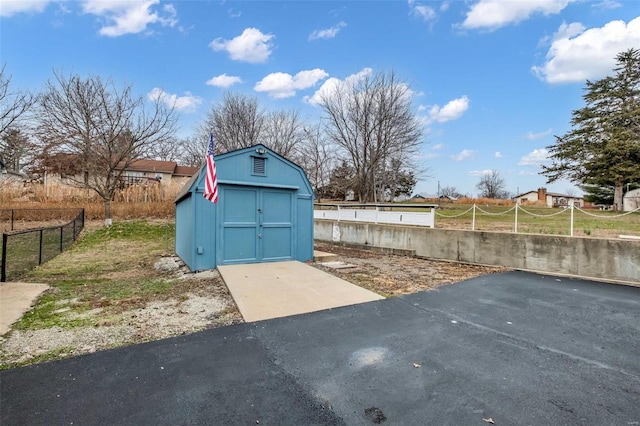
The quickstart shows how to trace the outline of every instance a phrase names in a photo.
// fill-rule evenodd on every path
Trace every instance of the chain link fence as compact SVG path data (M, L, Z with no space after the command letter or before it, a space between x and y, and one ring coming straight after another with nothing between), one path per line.
M72 209L76 214L71 221L59 226L40 227L40 228L3 232L2 237L0 272L0 283L11 279L15 279L39 265L51 259L69 247L77 238L84 227L85 215L84 209ZM16 217L29 217L36 221L51 220L55 212L67 214L69 209L56 209L35 211L38 209L12 209L10 213L10 228L13 229ZM0 213L3 217L7 214L6 209Z

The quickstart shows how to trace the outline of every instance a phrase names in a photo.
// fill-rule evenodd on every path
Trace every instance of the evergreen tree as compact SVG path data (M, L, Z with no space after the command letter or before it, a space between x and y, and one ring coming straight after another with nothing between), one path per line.
M343 159L341 165L334 168L331 173L328 187L323 188L322 195L335 199L345 200L348 192L356 190L353 186L354 180L354 169Z
M576 183L604 187L614 187L613 205L616 210L622 207L624 184L640 180L640 49L630 49L618 55L614 76L609 76L595 82L587 81L583 97L586 106L572 112L572 130L562 136L556 136L556 143L548 147L552 161L551 166L543 166L542 174L546 175L549 183L561 178L567 178Z
M585 192L584 199L586 201L598 205L613 205L614 193L614 188L611 186L587 185L580 185L580 189Z

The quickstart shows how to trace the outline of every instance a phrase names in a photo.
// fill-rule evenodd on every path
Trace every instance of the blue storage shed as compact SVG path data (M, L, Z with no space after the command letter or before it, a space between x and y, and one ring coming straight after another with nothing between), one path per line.
M216 205L203 197L206 170L204 167L186 183L176 199L176 252L192 271L212 269L219 265L293 260L306 261L313 258L313 191L310 183L301 167L281 156L262 144L215 156L218 182L219 199Z

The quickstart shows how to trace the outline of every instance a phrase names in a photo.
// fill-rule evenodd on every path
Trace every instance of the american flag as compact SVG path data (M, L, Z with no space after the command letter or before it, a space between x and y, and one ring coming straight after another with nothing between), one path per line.
M217 182L216 167L213 154L214 150L213 138L213 134L211 134L206 157L206 174L205 181L204 198L214 203L218 202L218 191Z

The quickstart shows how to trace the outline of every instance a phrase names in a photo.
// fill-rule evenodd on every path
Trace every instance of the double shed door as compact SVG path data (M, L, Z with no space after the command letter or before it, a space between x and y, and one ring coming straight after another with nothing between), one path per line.
M227 186L221 188L220 199L222 206L222 214L219 218L221 236L218 249L219 256L218 263L222 264L245 263L288 260L294 259L295 242L294 209L295 192L291 190L245 187L233 187Z

